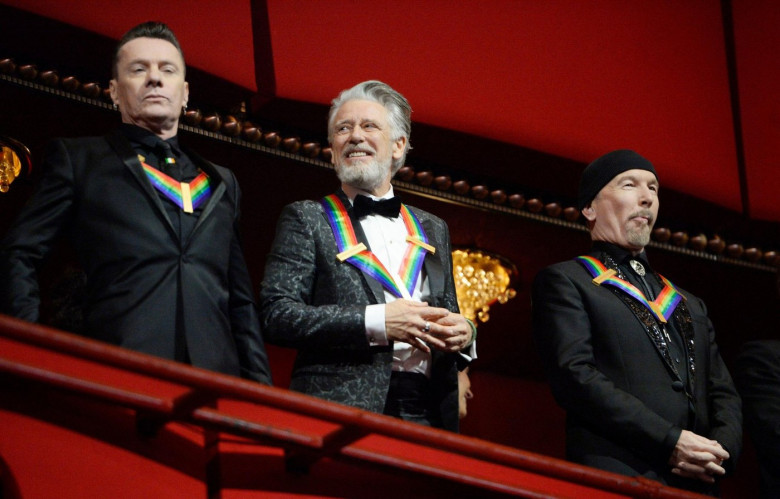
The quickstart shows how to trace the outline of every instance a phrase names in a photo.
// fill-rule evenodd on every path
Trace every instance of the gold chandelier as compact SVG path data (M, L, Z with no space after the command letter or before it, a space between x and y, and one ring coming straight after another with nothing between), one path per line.
M517 271L514 265L498 255L492 255L481 250L471 249L458 249L453 251L453 272L458 302L461 313L472 321L478 319L483 322L490 320L489 307L497 301L502 304L515 297L516 291L509 287L511 278Z
M0 193L5 193L9 191L10 185L15 179L21 175L23 163L29 173L32 167L29 149L23 144L9 137L0 136Z

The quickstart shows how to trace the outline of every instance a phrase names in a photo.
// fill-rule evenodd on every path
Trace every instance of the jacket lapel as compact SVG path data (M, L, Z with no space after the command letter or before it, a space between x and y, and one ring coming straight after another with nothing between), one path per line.
M370 251L371 249L366 236L358 219L354 217L350 201L343 191L339 189L336 194L347 209L356 237L359 243L363 243ZM356 268L354 269L359 272L360 277L371 292L376 303L385 303L384 290L383 286L376 280L368 276L363 272ZM344 262L343 264L350 265L349 263ZM329 229L330 225L326 222Z
M425 274L428 278L428 282L430 297L437 302L432 304L436 306L442 306L438 303L438 299L444 295L444 271L442 265L442 258L440 255L427 252L424 260L423 267ZM435 231L430 220L426 219L420 221L427 236L430 244L436 248L436 252L444 251L443 245L439 244L439 236Z
M199 216L195 226L188 236L184 243L185 247L192 239L206 219L210 216L222 197L226 192L226 183L212 163L206 160L196 153L187 148L184 152L196 166L208 175L211 189L211 194Z
M164 221L168 229L174 238L178 239L178 235L175 232L174 227L157 193L148 178L142 167L137 154L133 149L128 140L117 130L106 135L105 138L134 177L148 197L151 204L156 207L159 214Z

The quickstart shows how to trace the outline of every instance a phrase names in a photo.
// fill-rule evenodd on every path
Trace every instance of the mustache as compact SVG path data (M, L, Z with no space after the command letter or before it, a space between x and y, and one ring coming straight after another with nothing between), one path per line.
M647 218L648 222L649 225L653 225L654 219L652 212L650 210L644 209L646 210L640 210L631 214L628 219L632 219L638 217L642 217Z

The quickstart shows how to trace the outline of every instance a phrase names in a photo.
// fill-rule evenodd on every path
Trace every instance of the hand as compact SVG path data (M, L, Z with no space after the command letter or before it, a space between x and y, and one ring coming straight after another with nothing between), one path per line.
M448 346L439 336L447 332L447 328L436 323L451 314L447 309L431 307L426 303L403 299L399 299L385 305L385 326L388 339L407 343L430 354L430 347L444 350ZM429 328L426 332L426 323Z
M440 350L447 352L455 352L465 349L472 341L473 330L471 326L462 314L451 313L436 322L436 329L432 325L431 334L443 340L446 347ZM447 330L443 332L441 328L445 328Z
M673 467L672 473L684 477L696 479L710 483L715 482L714 475L725 475L725 470L722 466L723 462L730 457L728 453L717 441L708 439L687 430L683 430L677 442L668 463Z

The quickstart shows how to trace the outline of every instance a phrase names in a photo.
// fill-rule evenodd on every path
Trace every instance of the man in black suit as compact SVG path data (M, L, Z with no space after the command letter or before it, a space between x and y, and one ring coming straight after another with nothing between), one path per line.
M657 174L652 164L634 151L618 150L598 158L583 171L578 204L588 224L593 242L591 253L541 270L533 285L533 333L557 402L567 411L566 436L567 458L579 463L626 475L641 475L672 486L703 492L716 492L715 480L732 469L741 449L741 405L730 376L720 356L704 302L668 281L650 266L645 250L659 207Z
M191 364L198 367L269 383L270 375L251 286L238 235L240 191L233 173L209 162L179 144L177 132L179 118L189 96L182 51L173 33L165 24L149 22L137 26L124 35L117 46L110 85L111 98L122 114L122 127L106 136L55 140L47 151L44 175L38 189L2 242L0 282L4 312L33 322L39 319L39 291L36 271L59 234L66 234L73 244L86 275L84 333L91 337L142 352Z
M344 91L333 102L329 116L329 137L332 147L332 159L342 190L319 201L302 201L286 206L281 215L261 290L261 319L266 341L298 349L291 384L293 390L356 407L454 431L458 428L457 361L461 351L473 354L474 327L458 311L452 272L451 250L447 225L440 219L421 210L403 205L394 194L390 179L403 164L409 145L411 107L403 96L382 82L367 81Z

